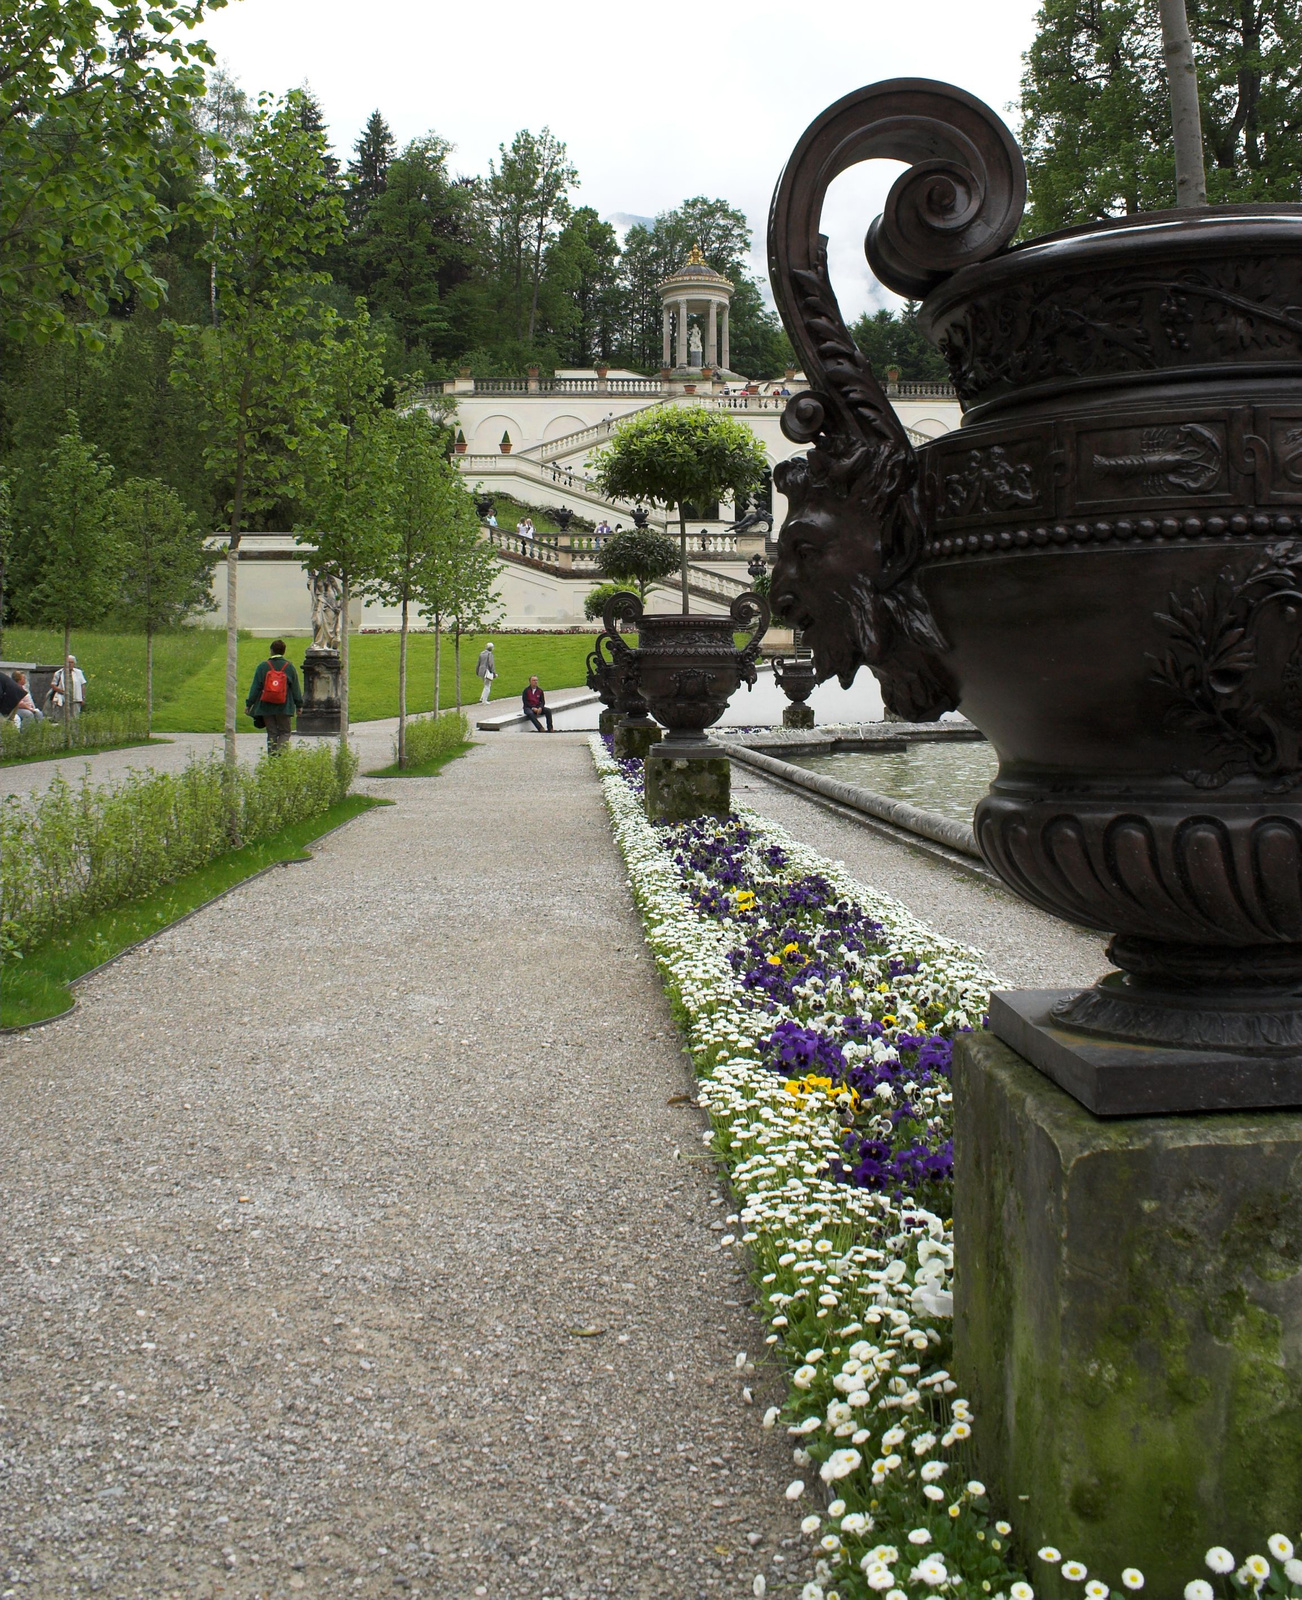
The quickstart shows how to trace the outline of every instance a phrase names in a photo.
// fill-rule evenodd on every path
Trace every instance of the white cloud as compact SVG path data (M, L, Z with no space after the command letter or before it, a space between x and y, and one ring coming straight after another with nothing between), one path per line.
M722 196L745 210L755 231L755 269L764 270L764 226L773 185L797 137L826 105L864 83L896 76L934 77L961 85L1006 115L1017 94L1022 54L1031 41L1037 0L931 0L926 6L890 0L823 0L817 7L757 0L747 6L704 0L684 9L578 0L487 0L455 5L433 0L237 0L205 21L202 31L245 89L281 91L307 81L321 102L338 153L345 159L368 114L379 106L400 142L433 129L456 144L456 169L478 174L518 128L548 125L566 142L583 181L579 197L602 215L652 216L694 195ZM830 190L823 228L832 240L833 277L848 315L889 298L871 281L862 252L862 238L898 169L878 162L843 175Z

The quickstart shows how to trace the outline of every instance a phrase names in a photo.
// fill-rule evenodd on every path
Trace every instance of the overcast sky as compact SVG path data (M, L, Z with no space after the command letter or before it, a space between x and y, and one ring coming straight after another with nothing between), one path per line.
M606 217L621 213L651 216L697 194L724 198L746 211L755 234L754 266L763 272L765 218L774 183L797 137L825 106L857 86L898 75L948 80L974 93L1012 121L1023 53L1031 40L1037 0L802 0L648 5L582 0L472 0L455 6L433 0L233 0L202 26L220 59L248 91L278 91L308 83L321 102L338 153L345 161L367 115L378 106L400 142L432 130L455 143L454 169L478 175L517 129L549 127L566 142L582 183L574 198ZM862 255L862 239L898 168L878 162L845 174L833 185L824 217L837 292L848 315L891 299L873 284Z

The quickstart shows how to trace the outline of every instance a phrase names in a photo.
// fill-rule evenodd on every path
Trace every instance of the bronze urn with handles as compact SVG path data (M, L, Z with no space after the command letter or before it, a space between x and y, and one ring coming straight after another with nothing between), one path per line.
M1021 992L995 997L994 1030L1099 1115L1302 1104L1302 205L1252 204L1135 215L1012 244L1026 196L1022 155L1000 118L963 90L923 80L894 80L853 92L816 119L797 145L774 194L768 237L774 292L812 387L788 402L783 431L812 449L775 470L789 504L771 587L775 614L802 631L820 681L871 668L892 711L917 720L959 709L989 736L1000 770L973 823L985 860L1016 893L1067 920L1109 933L1116 970L1082 995ZM962 428L915 449L846 328L830 283L819 215L828 183L853 163L876 156L909 162L865 241L869 262L883 284L923 301L919 322L948 362L964 412Z

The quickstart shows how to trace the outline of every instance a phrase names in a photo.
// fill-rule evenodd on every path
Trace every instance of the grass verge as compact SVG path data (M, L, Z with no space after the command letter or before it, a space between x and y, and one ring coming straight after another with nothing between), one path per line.
M402 768L395 763L380 769L369 771L364 776L375 778L429 777L435 775L451 761L467 753L478 741L467 740L455 747L444 751L424 762Z
M310 859L306 846L334 828L367 810L393 802L352 794L324 812L295 823L277 833L216 858L203 868L170 884L152 896L90 917L73 931L28 951L21 961L0 968L0 1028L28 1027L71 1010L74 1001L69 986L87 973L206 904L253 875L276 863Z
M34 752L27 755L6 758L0 761L0 769L33 762L68 759L78 757L89 757L110 751L153 745L171 744L174 740L156 737L147 739L130 739L76 748Z

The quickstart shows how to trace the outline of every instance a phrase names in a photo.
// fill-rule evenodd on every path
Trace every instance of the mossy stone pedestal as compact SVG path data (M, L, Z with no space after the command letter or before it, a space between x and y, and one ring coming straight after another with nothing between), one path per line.
M599 715L599 733L604 736L610 736L614 733L618 714L612 709L603 709Z
M618 719L614 727L613 754L618 759L644 759L652 747L663 739L664 733L660 725L648 718Z
M671 739L658 746L645 760L645 801L648 818L654 822L681 822L705 815L726 818L731 809L730 763L727 757L713 751L709 745L678 745Z
M1223 1543L1241 1560L1275 1531L1295 1532L1302 1520L1302 1112L1204 1114L1100 1120L989 1033L963 1038L955 1052L955 1376L974 1409L978 1472L1009 1519L1039 1595L1079 1594L1033 1553L1049 1543L1115 1584L1125 1564L1144 1570L1147 1595L1172 1597L1202 1573L1207 1547Z
M789 703L783 710L783 726L787 728L802 729L809 729L815 727L815 717L813 709L807 703Z

